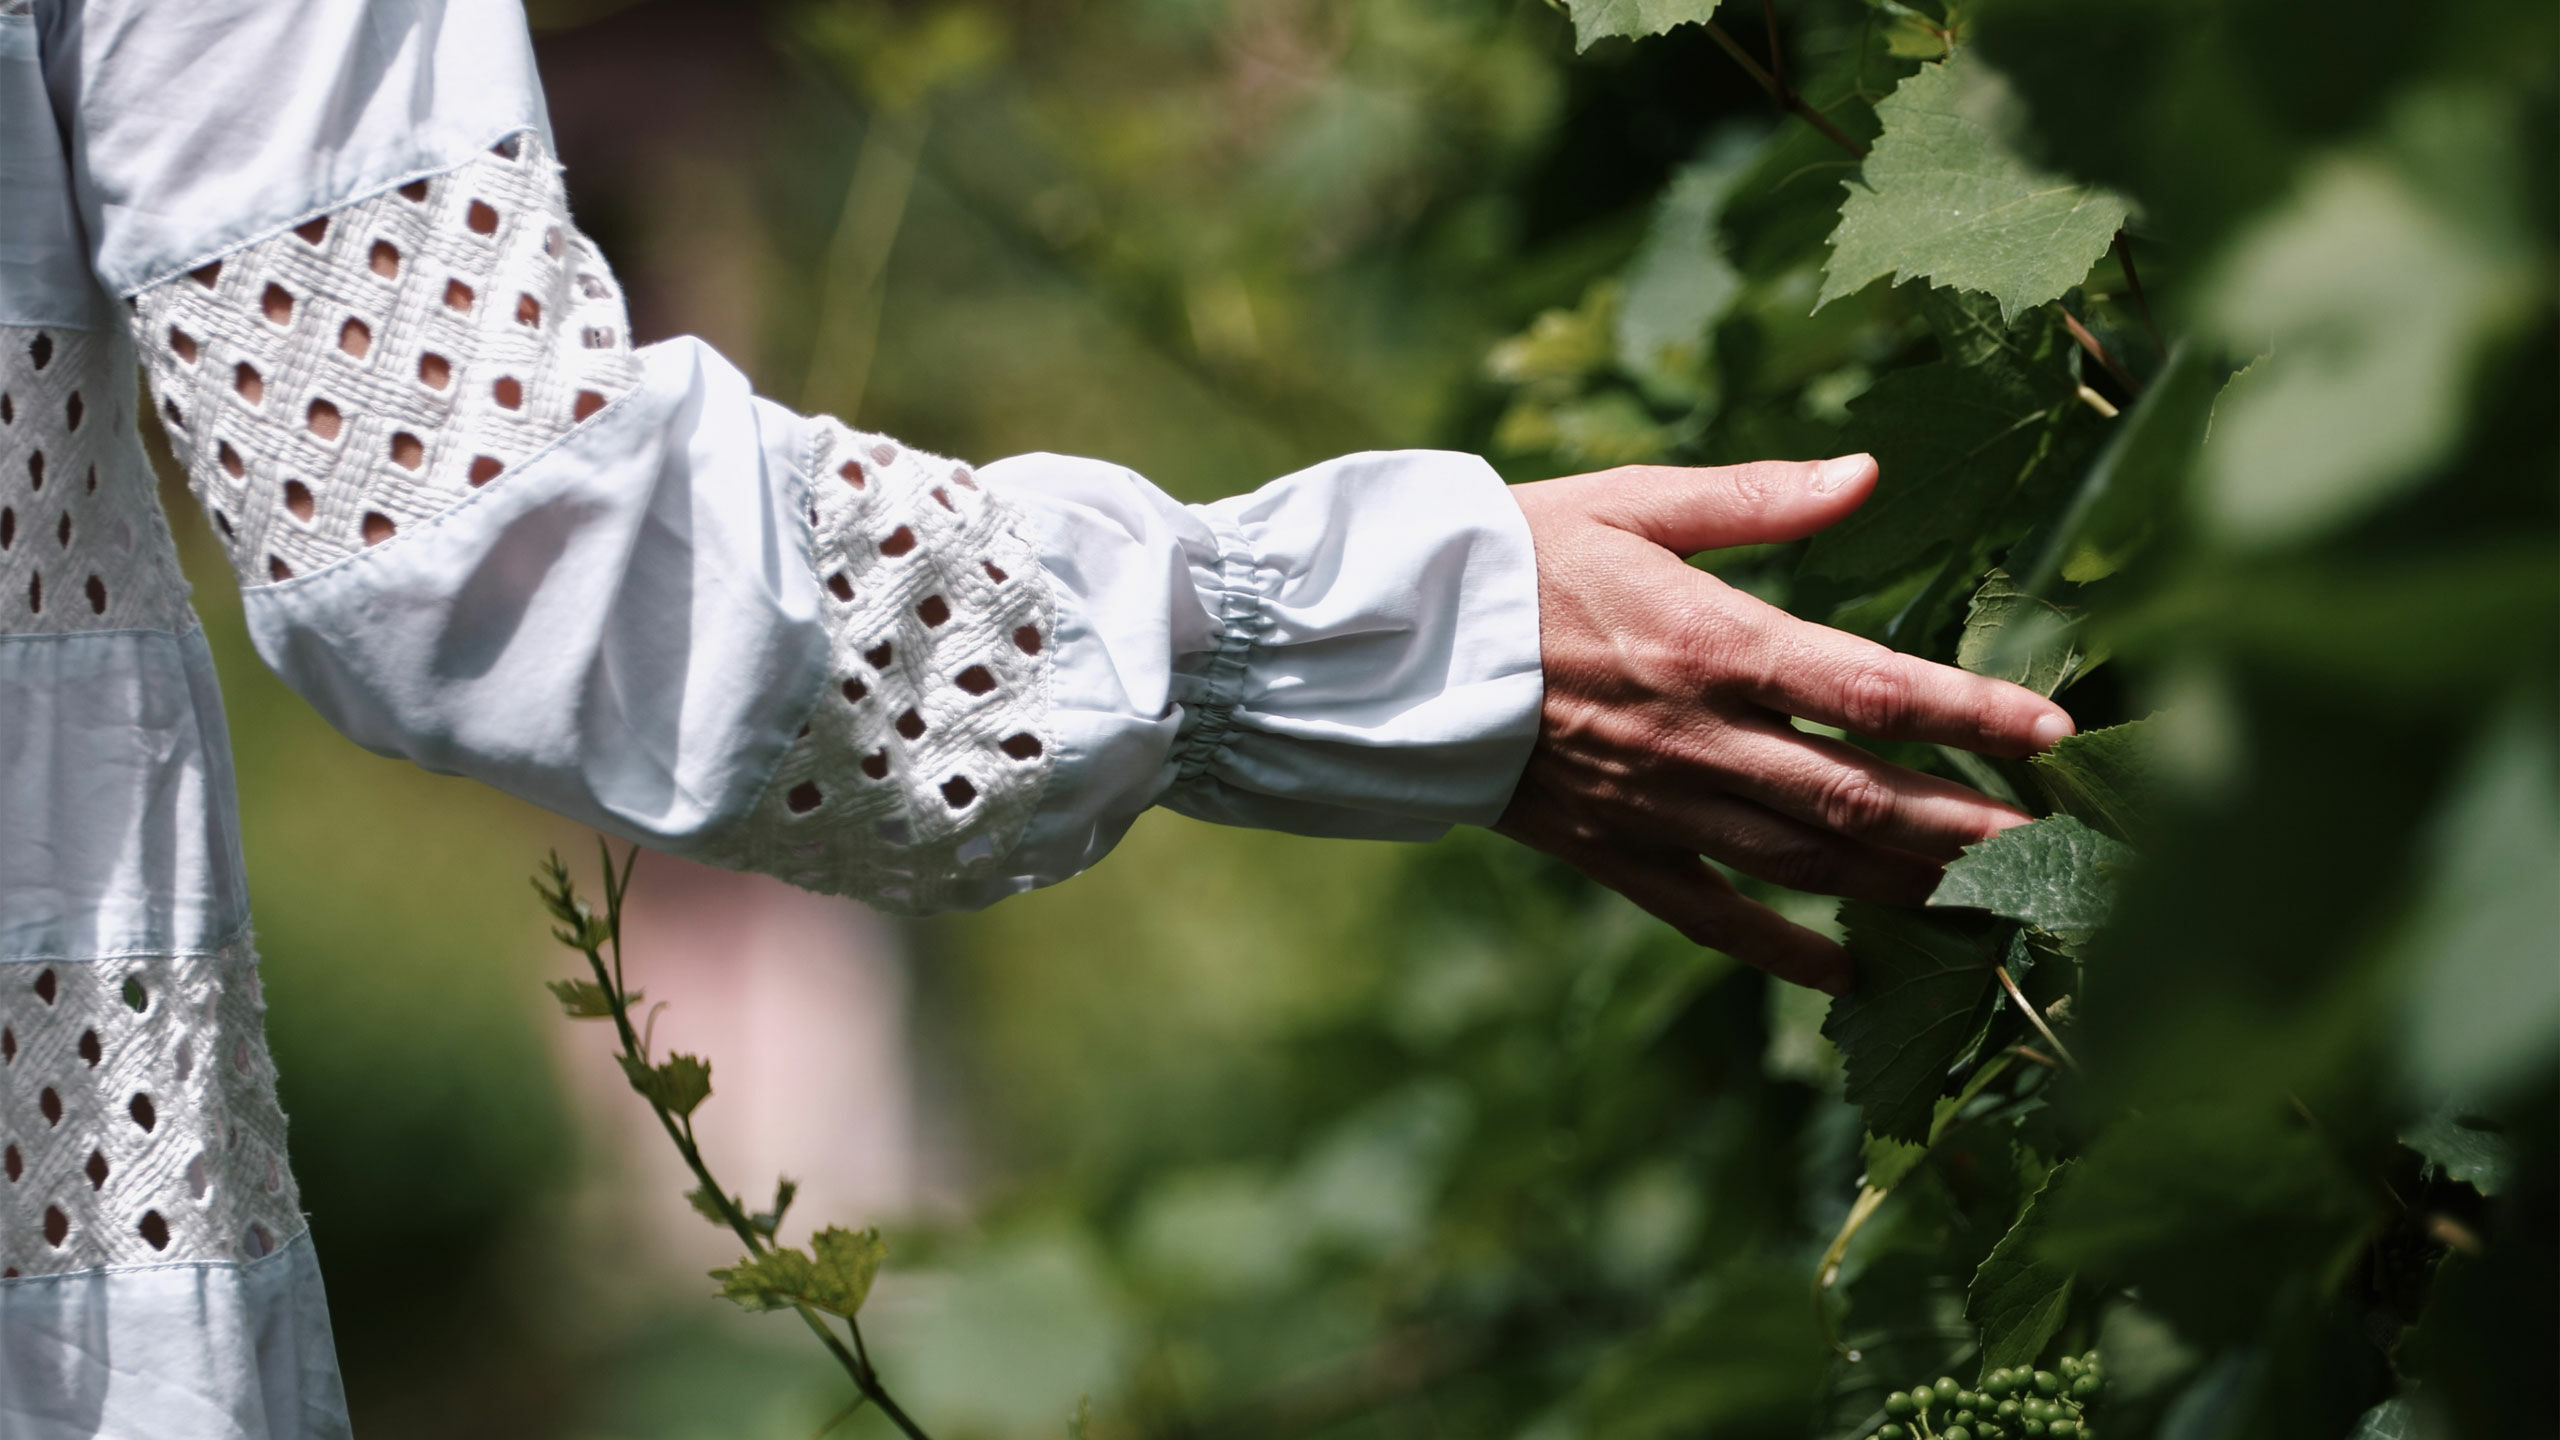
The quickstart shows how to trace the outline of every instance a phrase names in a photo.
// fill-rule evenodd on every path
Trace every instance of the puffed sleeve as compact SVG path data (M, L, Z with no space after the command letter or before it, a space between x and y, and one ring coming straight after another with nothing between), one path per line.
M1534 572L1524 520L1480 460L1430 451L1349 456L1214 506L1183 507L1126 469L1035 455L977 468L768 402L723 358L692 338L634 348L611 267L570 218L520 11L505 0L83 0L46 15L46 80L66 130L96 271L128 307L162 421L240 581L259 653L338 727L367 747L488 782L627 839L912 911L981 904L1090 866L1151 803L1226 823L1405 839L1498 815L1536 734L1539 684Z

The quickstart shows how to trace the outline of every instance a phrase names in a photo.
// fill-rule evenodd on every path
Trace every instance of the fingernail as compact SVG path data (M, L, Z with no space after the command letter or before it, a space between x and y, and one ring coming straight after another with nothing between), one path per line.
M2031 734L2035 749L2042 752L2075 733L2075 727L2066 715L2056 711L2041 716L2033 725Z
M1831 459L1820 463L1815 469L1811 487L1818 493L1832 493L1858 480L1874 463L1871 456L1860 453Z

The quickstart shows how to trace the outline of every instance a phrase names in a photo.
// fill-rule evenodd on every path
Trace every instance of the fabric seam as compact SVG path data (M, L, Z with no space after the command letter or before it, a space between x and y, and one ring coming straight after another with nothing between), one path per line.
M463 162L404 172L384 183L324 202L262 232L200 252L117 293L117 298L129 300L152 288L175 280L209 264L282 235L310 221L367 202L416 181L456 173L471 162L467 158ZM538 132L539 126L518 121L488 135L475 143L477 150L486 151L510 137ZM553 161L555 170L563 169Z

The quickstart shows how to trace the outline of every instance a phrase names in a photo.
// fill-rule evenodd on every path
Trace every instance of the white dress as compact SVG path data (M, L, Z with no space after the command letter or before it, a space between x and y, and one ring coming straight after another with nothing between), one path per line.
M611 270L568 217L521 13L505 0L0 0L0 1439L334 1436L347 1431L318 1269L291 1175L267 1056L219 694L138 439L136 407L155 410L237 572L260 655L338 727L367 747L486 781L619 837L911 912L983 904L1089 867L1147 806L1302 833L1416 839L1499 814L1535 738L1541 689L1533 560L1523 518L1481 460L1437 451L1351 455L1211 506L1183 507L1119 466L1038 454L973 468L758 399L741 373L691 338L633 348Z

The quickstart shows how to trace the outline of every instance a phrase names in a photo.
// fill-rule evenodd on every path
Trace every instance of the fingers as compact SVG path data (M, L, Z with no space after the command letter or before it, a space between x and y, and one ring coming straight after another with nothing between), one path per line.
M1963 848L2032 818L1961 785L1887 762L1845 743L1784 728L1735 725L1726 732L1717 764L1727 788L1780 813L1834 834L1942 862L1954 859Z
M1674 927L1694 944L1722 951L1789 982L1841 996L1851 988L1855 975L1846 953L1835 943L1742 896L1700 859L1680 851L1607 846L1583 856L1565 856L1592 877Z
M1756 623L1760 641L1753 681L1740 692L1765 707L1874 738L1950 745L1993 755L2020 756L2043 751L2075 730L2061 706L2018 685L1918 659L1862 638L1804 621L1737 591L1727 602Z
M1685 555L1726 546L1796 540L1835 523L1864 502L1879 474L1873 457L1860 454L1819 461L1767 461L1728 467L1629 466L1562 482L1592 517Z
M1754 803L1711 792L1678 794L1669 786L1647 786L1639 799L1631 796L1626 828L1648 840L1685 853L1702 853L1741 872L1793 890L1908 906L1923 905L1943 875L1940 863L1824 831Z

